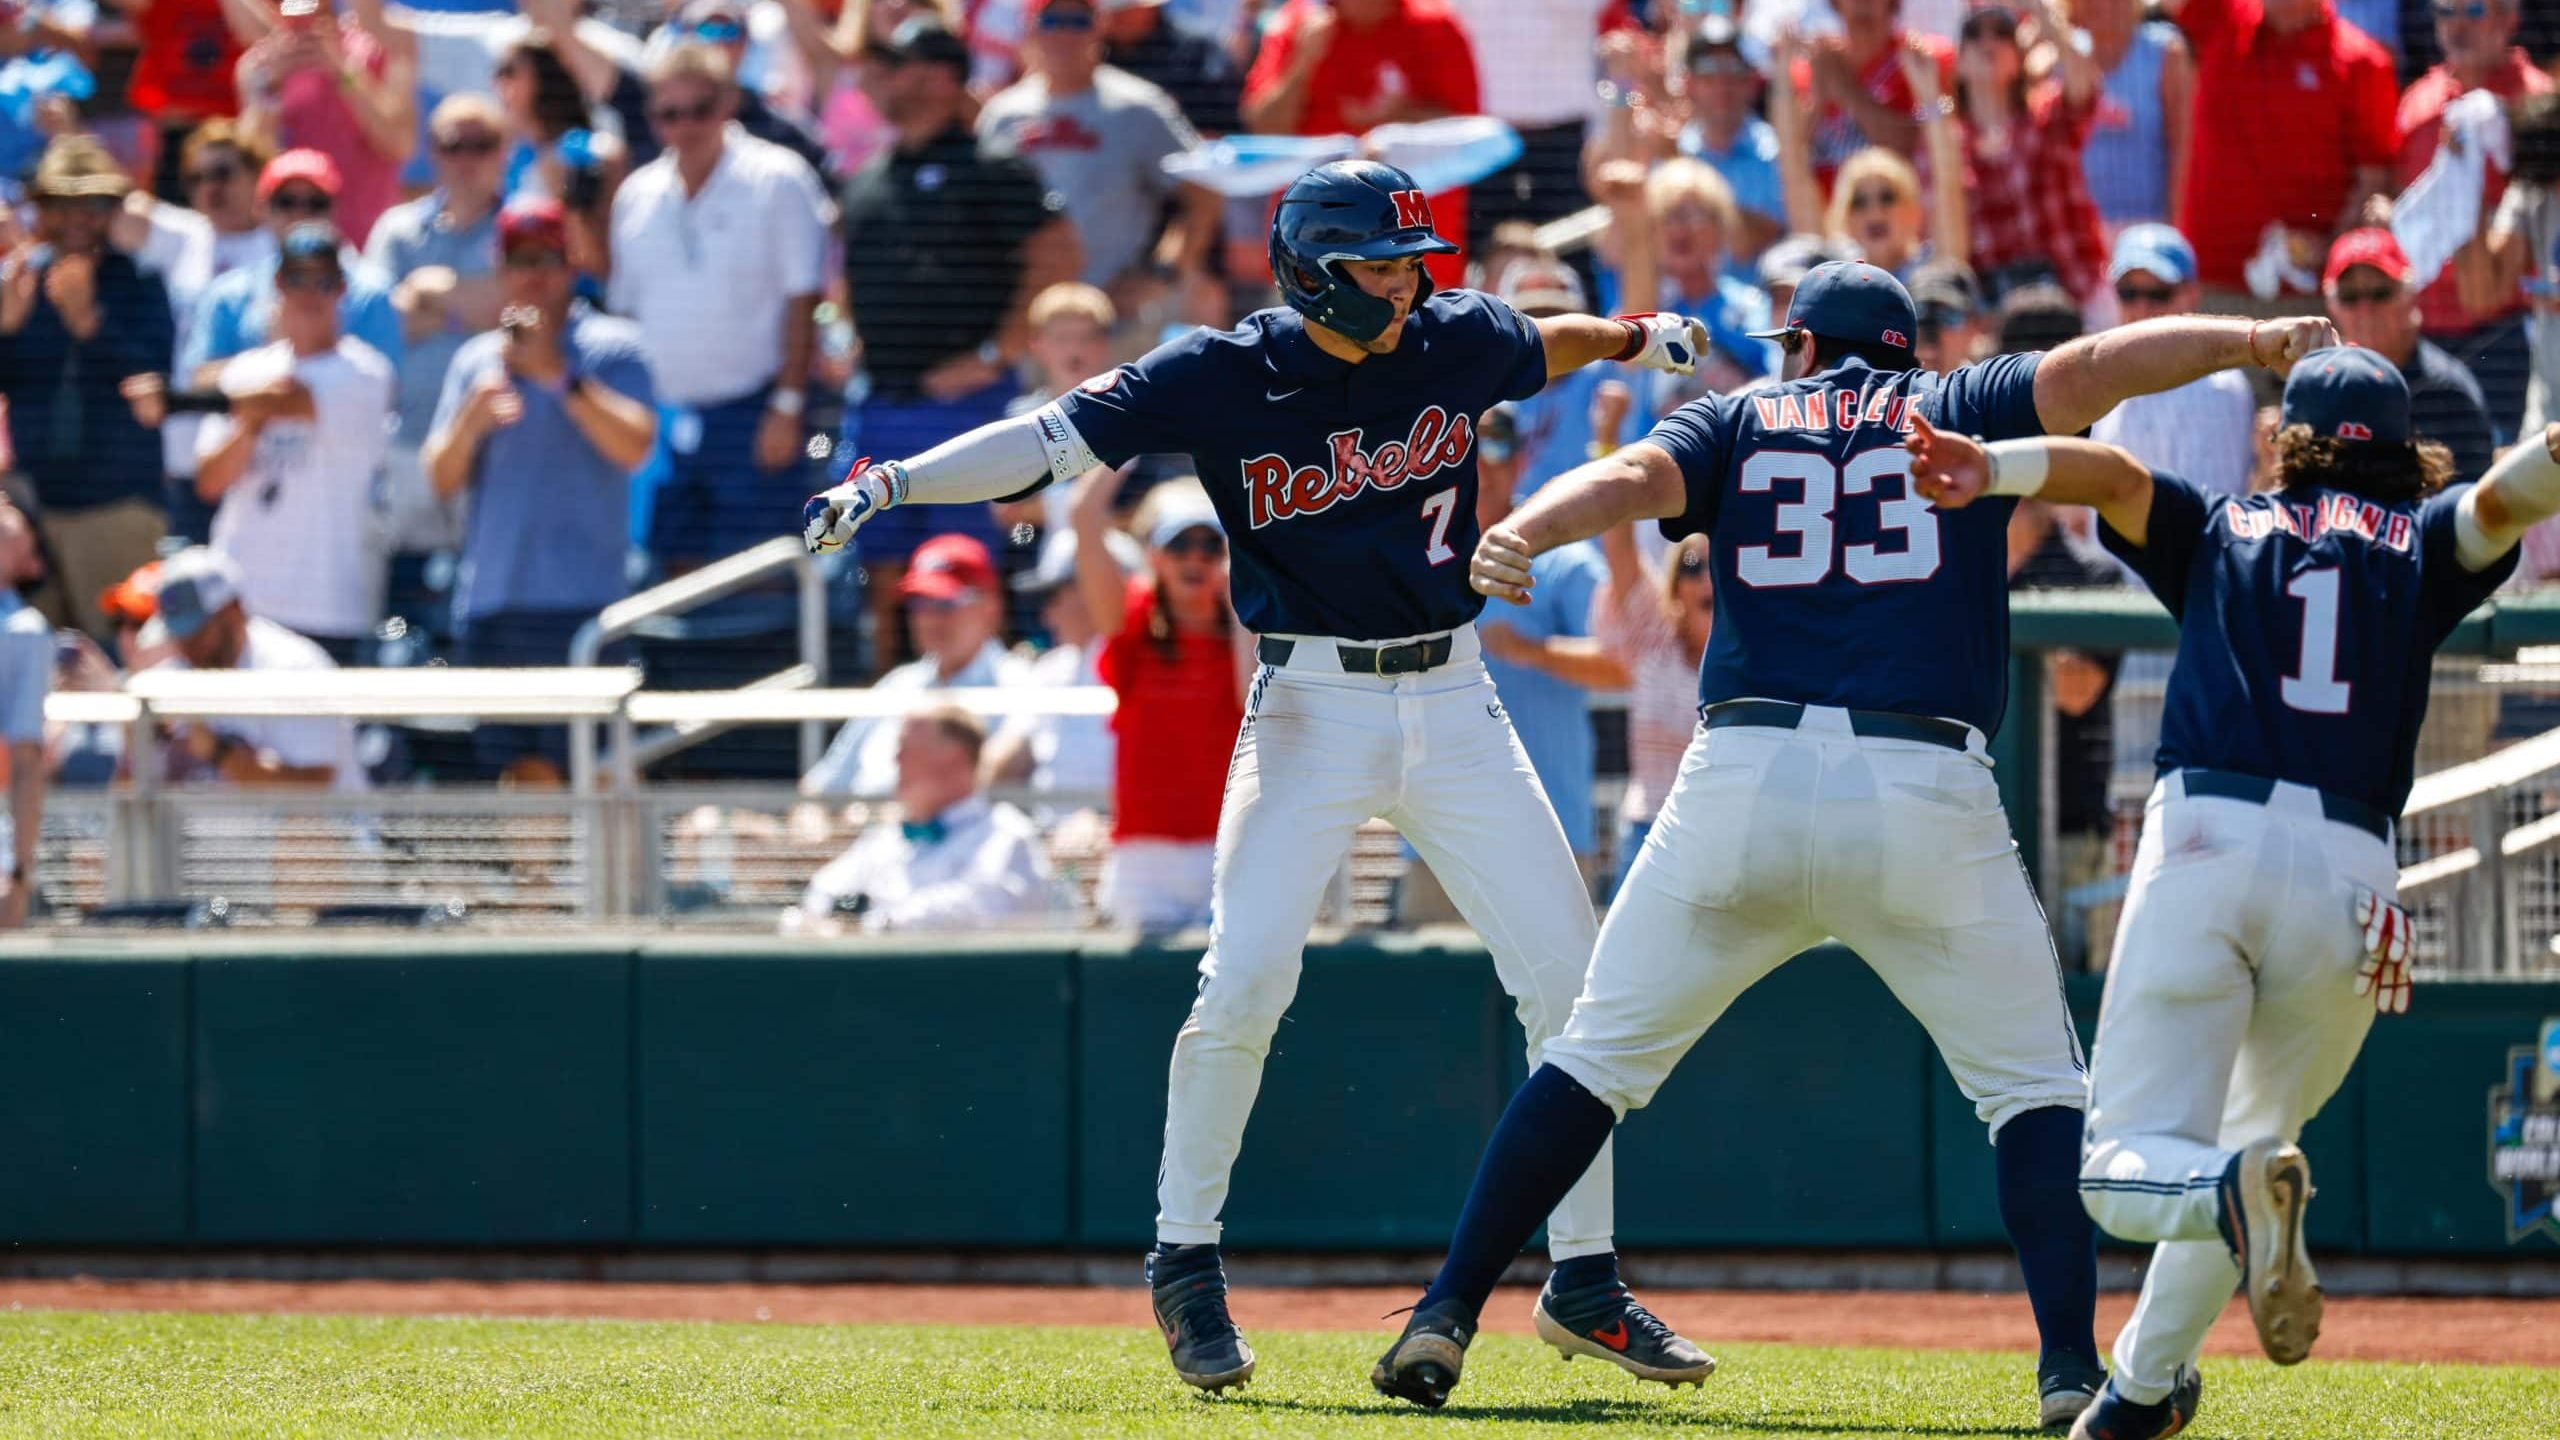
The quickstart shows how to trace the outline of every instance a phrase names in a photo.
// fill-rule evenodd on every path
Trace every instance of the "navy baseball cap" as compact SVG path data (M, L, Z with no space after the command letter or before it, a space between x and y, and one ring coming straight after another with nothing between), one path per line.
M2412 438L2409 389L2399 369L2376 351L2357 346L2337 346L2316 351L2298 363L2285 383L2282 398L2282 423L2307 425L2315 436L2358 442L2408 443Z
M1795 287L1784 329L1754 333L1754 338L1779 338L1797 329L1840 341L1911 349L1918 328L1916 310L1910 294L1891 273L1862 261L1834 261L1814 267Z

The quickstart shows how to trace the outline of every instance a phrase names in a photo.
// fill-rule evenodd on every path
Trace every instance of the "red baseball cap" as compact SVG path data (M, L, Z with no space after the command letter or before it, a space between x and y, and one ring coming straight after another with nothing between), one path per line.
M2358 266L2374 267L2396 284L2405 284L2411 272L2410 262L2393 233L2385 227L2369 226L2349 231L2338 238L2330 250L2323 276L2323 286L2334 286L2346 270Z
M285 184L298 181L311 184L332 198L340 194L342 183L339 169L328 155L315 149L301 148L286 151L270 161L261 174L256 189L257 198L263 203Z
M139 567L123 580L101 592L99 599L99 610L110 618L123 623L139 625L152 619L157 614L161 569L160 562L154 560Z
M527 195L509 201L499 214L497 225L502 252L522 248L538 248L565 254L568 244L567 215L560 202L547 196Z
M915 551L899 589L903 596L950 602L970 594L991 594L996 587L996 571L988 551L980 541L966 535L946 534L927 541Z

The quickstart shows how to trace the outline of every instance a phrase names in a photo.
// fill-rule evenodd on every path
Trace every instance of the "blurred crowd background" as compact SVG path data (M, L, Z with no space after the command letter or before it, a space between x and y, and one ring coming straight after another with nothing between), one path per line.
M2449 445L2466 479L2560 407L2560 7L2509 0L744 0L7 0L0 8L0 490L0 692L22 875L43 787L108 785L136 763L110 729L43 724L45 688L108 689L136 668L560 665L579 627L616 599L776 536L859 456L904 456L1087 379L1183 330L1270 304L1262 136L1330 136L1384 154L1462 116L1501 121L1507 163L1432 199L1437 225L1465 249L1433 267L1532 312L1678 310L1706 319L1715 345L1693 381L1597 367L1482 420L1483 519L1695 395L1764 383L1778 355L1755 339L1813 264L1863 256L1907 281L1932 369L2165 313L2326 314L2409 374L2421 435ZM835 681L899 689L1109 686L1118 713L983 722L948 705L846 726L806 775L772 732L734 734L675 756L662 777L796 780L813 805L895 803L810 884L793 928L939 928L1052 915L1058 852L1106 854L1098 913L1146 929L1202 920L1217 802L1248 672L1225 599L1225 540L1185 457L1150 457L1009 506L894 510L826 565ZM1694 722L1694 673L1715 609L1701 549L1663 547L1647 527L1547 556L1532 608L1488 614L1484 637L1505 702L1602 897L1658 806ZM150 763L174 780L233 786L559 785L562 734L502 725L441 737L287 719L174 728ZM2270 390L2235 373L2121 407L2096 433L2213 488L2245 491L2266 469ZM2118 863L2113 692L2154 658L2052 654L2068 881ZM753 590L612 650L663 689L732 687L795 659L791 597ZM2027 504L2012 533L2019 587L2121 586L2080 515ZM2535 535L2516 585L2560 579L2560 534ZM1446 913L1418 867L1392 899L1409 921Z

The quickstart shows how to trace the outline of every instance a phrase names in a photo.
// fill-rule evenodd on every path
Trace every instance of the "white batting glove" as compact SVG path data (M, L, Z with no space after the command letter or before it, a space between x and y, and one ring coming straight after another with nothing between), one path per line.
M2414 987L2409 968L2413 947L2413 921L2408 909L2360 885L2356 889L2353 916L2362 932L2365 954L2359 965L2356 982L2357 994L2370 996L2380 1014L2400 1014L2408 1011Z
M1640 345L1623 363L1684 376L1692 375L1709 346L1707 331L1702 321L1672 313L1645 313L1612 317L1633 329Z
M856 463L848 480L809 499L804 505L803 536L810 553L827 553L843 548L866 521L905 498L906 478L903 466L893 462L874 466L866 459Z

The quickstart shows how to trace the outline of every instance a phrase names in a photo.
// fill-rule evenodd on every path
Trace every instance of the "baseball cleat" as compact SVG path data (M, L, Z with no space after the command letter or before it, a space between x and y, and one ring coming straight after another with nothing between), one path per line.
M1380 1393L1434 1410L1442 1407L1461 1376L1465 1351L1477 1330L1473 1319L1454 1301L1415 1309L1398 1340L1373 1367L1372 1384Z
M1557 1292L1552 1279L1534 1304L1533 1319L1538 1336L1559 1351L1565 1361L1583 1355L1605 1360L1642 1379L1674 1386L1702 1383L1716 1369L1716 1361L1634 1300L1624 1285L1616 1280L1574 1291Z
M2070 1440L2157 1440L2178 1434L2193 1418L2199 1406L2202 1385L2200 1373L2191 1367L2183 1372L2169 1395L2163 1401L2147 1404L2127 1400L2109 1381L2080 1415L2070 1431Z
M2095 1364L2067 1356L2040 1370L2038 1378L2039 1424L2047 1430L2070 1427L2092 1403L2107 1379L2107 1371Z
M1204 1392L1213 1394L1250 1381L1255 1367L1255 1354L1228 1313L1226 1283L1215 1246L1183 1247L1207 1251L1205 1258L1186 1255L1175 1261L1163 1250L1149 1254L1146 1266L1155 1321L1167 1344L1172 1363L1180 1379Z
M2313 1191L2307 1159L2298 1147L2269 1137L2252 1143L2237 1154L2218 1186L2224 1230L2242 1270L2242 1284L2265 1355L2279 1365L2297 1364L2309 1355L2322 1321L2324 1297L2304 1243L2305 1212Z

